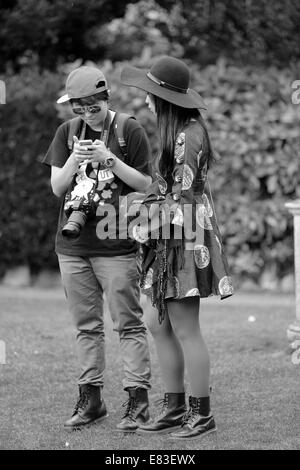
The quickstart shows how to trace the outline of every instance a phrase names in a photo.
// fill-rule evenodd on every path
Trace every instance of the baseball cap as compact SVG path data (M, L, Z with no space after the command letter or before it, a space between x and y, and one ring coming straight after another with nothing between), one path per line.
M68 101L71 99L78 99L88 97L106 90L108 90L107 80L103 74L98 68L89 66L81 66L70 73L67 79L66 84L66 89L67 93L59 98L56 103L63 103Z

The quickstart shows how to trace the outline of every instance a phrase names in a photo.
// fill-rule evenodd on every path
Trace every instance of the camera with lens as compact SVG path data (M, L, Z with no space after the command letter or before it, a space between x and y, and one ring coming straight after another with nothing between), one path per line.
M78 238L87 220L95 217L98 203L100 197L95 191L95 184L92 189L84 195L80 196L71 197L72 193L67 195L65 200L64 209L65 213L68 218L67 222L62 229L62 235L68 238L72 238L73 239Z

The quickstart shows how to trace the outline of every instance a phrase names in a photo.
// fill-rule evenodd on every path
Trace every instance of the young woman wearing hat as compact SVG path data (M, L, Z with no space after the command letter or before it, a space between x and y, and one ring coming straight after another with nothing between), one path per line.
M178 59L165 56L156 61L149 71L128 66L123 69L121 79L123 84L139 88L147 92L146 104L156 115L160 138L157 180L147 192L148 199L157 196L164 201L163 207L169 207L171 215L169 236L150 237L144 248L144 255L142 285L147 293L151 293L152 303L156 308L149 308L145 319L154 338L166 389L161 414L149 424L140 425L139 430L146 433L171 432L172 437L178 439L196 438L216 430L215 421L210 409L209 384L210 367L208 351L200 330L199 319L200 298L215 294L225 298L233 294L232 285L210 194L206 194L207 172L213 160L213 154L208 134L200 110L206 107L198 92L190 88L190 74L187 65ZM191 390L188 411L185 402L184 370L186 364Z

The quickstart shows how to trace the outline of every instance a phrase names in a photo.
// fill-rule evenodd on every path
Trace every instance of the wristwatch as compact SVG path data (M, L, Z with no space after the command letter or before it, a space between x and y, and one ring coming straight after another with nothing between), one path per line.
M104 163L107 168L111 168L114 167L114 166L116 162L116 157L110 152L108 157L104 160Z

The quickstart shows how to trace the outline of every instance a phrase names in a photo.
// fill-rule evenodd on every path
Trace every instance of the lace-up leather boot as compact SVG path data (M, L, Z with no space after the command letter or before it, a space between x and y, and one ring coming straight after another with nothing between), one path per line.
M117 429L121 431L129 431L133 432L138 428L140 424L146 423L149 419L149 410L148 393L146 389L142 388L127 388L129 395L129 399L121 406L126 406L126 410L122 418L122 422L117 425Z
M215 422L210 410L210 397L199 397L199 398L189 396L189 409L183 419L182 424L182 428L178 431L170 434L170 437L176 439L195 439L210 433L216 431L216 427Z
M74 429L84 426L97 421L98 422L108 416L105 404L103 399L101 399L101 393L100 388L89 384L79 386L79 397L74 410L72 417L64 423L65 428Z
M141 424L139 427L139 431L146 433L166 433L174 431L181 427L182 419L186 412L185 393L165 393L164 397L160 402L163 406L160 414L154 419L152 423L146 424Z

